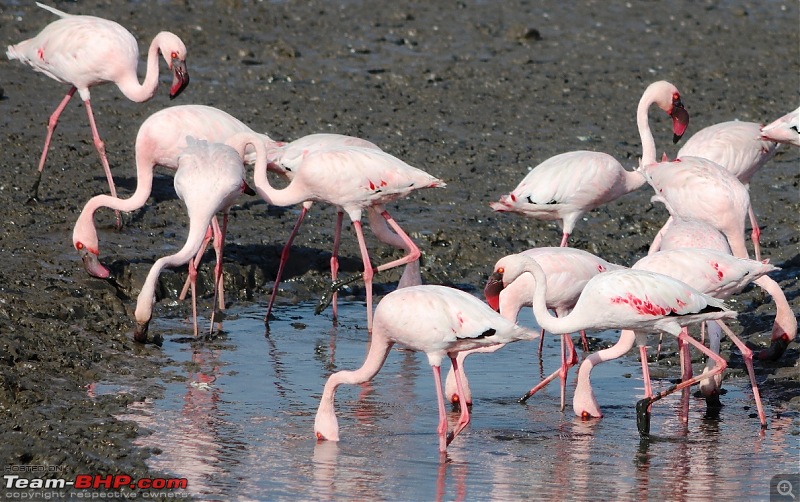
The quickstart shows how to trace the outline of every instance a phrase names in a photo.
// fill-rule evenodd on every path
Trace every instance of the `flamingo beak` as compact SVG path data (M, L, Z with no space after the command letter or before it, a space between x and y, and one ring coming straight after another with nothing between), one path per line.
M190 78L184 61L177 58L172 58L172 68L174 76L172 85L170 89L170 99L174 99L176 97L188 86Z
M84 248L79 253L85 269L88 274L94 277L105 279L110 278L110 271L100 263L97 254L91 252Z
M147 335L149 327L149 319L148 321L142 322L137 321L134 329L134 333L133 337L136 342L144 344L147 340Z
M503 288L503 282L502 275L498 272L494 272L488 279L484 289L484 295L487 302L492 309L499 312L499 295Z
M681 138L687 129L689 122L689 115L680 100L676 100L673 104L673 110L671 114L673 121L673 144L677 143Z

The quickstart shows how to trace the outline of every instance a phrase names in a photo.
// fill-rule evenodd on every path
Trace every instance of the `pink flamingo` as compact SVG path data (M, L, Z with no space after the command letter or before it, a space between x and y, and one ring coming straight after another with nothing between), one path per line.
M673 220L671 224L665 226L654 240L649 252L651 254L659 250L666 250L684 247L696 247L712 249L727 253L731 252L726 239L717 229L707 223L695 220L684 220L679 218ZM760 360L777 360L782 356L791 341L795 339L797 332L797 320L791 306L779 284L773 279L768 276L761 276L754 281L760 288L772 297L776 307L776 313L771 334L771 346L759 352L756 357Z
M777 150L778 144L761 138L761 124L753 122L729 121L716 124L702 129L690 137L678 153L678 158L683 158L688 156L705 158L719 164L733 174L749 189L749 183L755 173L774 156ZM760 230L752 206L748 210L748 214L752 228L751 237L754 247L756 259L760 259Z
M533 300L533 311L538 323L542 328L555 334L565 334L588 329L604 330L611 329L621 329L636 332L664 332L680 337L684 326L704 321L736 317L736 312L730 310L720 301L696 290L690 286L669 276L645 271L624 269L604 272L592 277L586 284L572 311L567 316L557 317L550 314L546 306L546 289L547 279L542 269L536 261L528 258L513 261L503 270L499 270L505 287L525 272L532 274L536 282ZM649 434L650 405L671 393L694 384L725 369L725 360L689 336L685 340L716 361L718 365L710 374L698 376L657 394L645 397L637 403L637 425L641 434Z
M377 149L350 146L312 151L306 151L292 160L284 159L282 165L292 170L295 174L290 184L282 189L275 189L269 183L265 170L256 169L254 177L256 191L270 204L284 206L310 201L326 202L342 208L350 217L357 235L364 267L363 278L365 283L368 331L372 326L372 278L375 273L419 260L420 253L419 249L386 210L384 204L405 197L415 190L425 188L444 187L445 183L389 154ZM363 210L371 208L381 215L403 242L403 248L408 251L403 257L372 268L361 224Z
M138 80L137 71L139 55L137 42L131 33L115 22L91 16L71 15L37 2L41 7L57 15L61 18L49 24L35 37L8 47L7 54L9 59L17 59L57 81L71 86L69 91L49 119L47 135L38 167L38 173L32 189L32 199L37 199L39 185L51 139L61 113L77 90L86 107L94 143L103 165L112 197L117 195L104 146L97 129L90 101L90 87L111 82L115 83L125 96L135 102L143 102L153 98L158 84L158 54L162 55L174 76L170 91L170 98L176 98L190 81L185 62L187 51L183 42L175 35L169 32L161 32L153 39L148 52L146 77L141 85ZM117 211L117 226L122 225Z
M420 285L396 290L386 295L376 308L369 350L363 365L355 371L340 371L332 374L326 382L315 420L315 433L318 440L339 441L339 429L334 406L335 391L341 384L359 384L371 380L382 367L393 345L398 343L410 349L426 353L433 372L438 401L439 421L437 432L439 439L439 451L444 452L450 443L470 421L468 406L462 406L459 420L451 433L447 432L448 427L440 373L441 360L448 356L454 367L458 367L456 356L459 352L476 348L535 338L538 334L515 324L497 313L480 300L465 292L444 286L432 285ZM463 387L458 370L455 375L457 389L463 400Z
M636 171L628 171L613 157L604 153L588 151L575 151L554 156L535 167L510 194L502 196L499 201L489 204L495 211L518 213L528 217L546 220L560 220L563 228L561 247L567 246L568 240L578 219L585 213L641 187L646 182ZM665 81L659 81L648 86L641 98L637 110L637 121L643 148L643 162L655 162L656 150L648 119L648 108L654 103L673 118L674 142L678 141L688 125L689 117L681 101L679 92L675 86Z
M745 243L745 220L750 207L750 200L747 188L730 172L715 162L699 157L686 156L675 160L642 165L639 169L653 188L656 194L651 200L664 203L671 216L666 225L674 218L699 220L712 226L724 234L735 256L748 259L748 253Z
M761 138L770 141L789 144L800 147L800 106L799 108L776 120L761 129Z
M110 272L99 262L99 243L94 218L95 213L98 209L106 207L119 211L130 212L142 208L151 194L154 170L157 165L177 171L179 155L187 148L187 136L212 143L223 143L238 133L251 133L260 137L267 148L279 145L265 134L256 133L238 119L219 109L200 105L182 105L163 109L153 114L144 121L138 131L135 146L137 184L134 194L126 200L103 194L92 197L84 206L73 229L73 245L81 258L87 273L97 278L109 278ZM245 159L251 164L254 160L252 148Z
M507 319L516 322L519 311L526 306L532 306L532 299L536 280L529 274L524 274L503 288L503 276L500 270L505 270L510 262L525 257L536 260L547 278L546 308L556 311L557 316L561 317L568 314L578 299L586 283L597 274L610 270L617 270L622 268L583 250L565 247L544 247L530 249L517 254L508 255L497 261L484 289L484 295L489 305ZM522 403L558 376L561 381L562 410L564 405L567 369L577 363L577 355L569 335L562 337L562 367L543 380L520 399ZM498 345L459 353L458 360L467 406L472 403L470 389L465 371L464 360L472 352L492 352L502 347ZM458 397L452 367L445 382L446 396L455 403ZM540 343L544 333L543 329L540 335Z
M194 281L196 274L191 258L196 255L202 244L208 227L218 211L226 214L242 193L254 193L245 182L246 175L242 159L243 153L240 142L233 138L229 141L239 147L239 151L226 145L187 138L187 148L178 156L178 167L174 179L175 191L186 205L190 220L188 236L184 245L178 252L158 259L151 268L138 296L135 314L134 340L142 343L146 341L155 295L156 282L162 270L166 267L177 266L188 262L192 284L192 299L195 337L198 332ZM260 162L266 171L266 151L260 139L252 139L253 144L260 153ZM222 229L224 239L225 223Z
M698 248L679 248L655 253L643 258L633 265L632 269L659 273L673 277L708 295L721 300L727 299L761 276L778 268L764 262L734 257L727 252ZM590 385L590 375L593 367L603 362L620 357L629 351L635 342L639 345L643 368L647 368L646 338L630 331L622 334L616 346L591 354L581 365L573 405L574 412L581 417L602 417ZM748 369L756 403L762 425L767 424L752 366L752 351L720 320L715 320L741 351ZM714 378L709 378L700 382L701 391L710 396L720 387L721 374L717 373ZM710 348L715 353L719 353L719 338ZM651 395L649 377L645 382L646 395ZM713 363L706 367L704 374L710 374L715 367ZM684 357L684 362L690 366L691 361ZM682 338L688 337L688 333L683 333ZM692 378L687 373L684 377Z
M332 148L353 146L371 149L380 150L378 146L371 142L357 137L335 134L320 133L305 136L270 150L270 165L290 178L294 177L298 157L310 152ZM303 202L300 214L282 251L278 270L264 321L268 323L278 289L293 241L313 201L310 200ZM401 249L408 253L413 251L407 248L404 240L390 230L386 222L374 208L368 207L367 211L370 227L380 241ZM332 280L336 281L338 274L338 249L344 212L338 208L333 247L331 259L331 270ZM422 284L418 259L407 264L400 282L400 287ZM333 304L333 318L337 318L336 294L331 297Z

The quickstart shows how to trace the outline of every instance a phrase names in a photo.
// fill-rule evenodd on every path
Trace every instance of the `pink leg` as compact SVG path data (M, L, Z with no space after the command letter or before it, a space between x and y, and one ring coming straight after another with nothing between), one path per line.
M469 406L460 406L460 416L452 434L448 438L446 442L448 445L470 422ZM452 366L455 376L458 394L461 402L466 402L464 394L463 385L457 359L455 357L451 357ZM437 382L437 388L441 387L440 375L436 375L440 378Z
M342 224L343 224L343 212L341 209L337 211L337 215L332 253L330 262L332 281L337 281L339 267L338 254L339 250ZM333 308L333 318L334 320L338 319L337 297L337 293L334 293L332 298Z
M646 345L640 345L639 347L643 378L645 394L645 398L648 398L652 396L652 390L649 369L647 353L647 349Z
M691 379L693 374L691 356L687 342L685 341L688 336L688 330L685 326L678 338L678 344L680 355L680 361L682 372L681 380L684 381ZM689 393L689 388L682 389L681 404L679 408L679 417L684 423L688 423Z
M271 296L268 305L267 311L263 322L268 323L272 308L275 300L282 275L289 256L291 246L308 211L307 207L303 205L301 212L293 228L287 241L282 250L280 258L279 267L276 276Z
M750 221L752 229L751 234L751 239L753 243L754 249L755 259L760 261L760 238L761 232L757 222L755 214L751 204L748 210L748 214Z
M48 122L47 132L43 150L39 162L37 176L31 191L30 199L34 200L38 199L38 189L41 179L42 174L53 133L57 126L58 119L77 89L73 85L56 109L51 115Z
M583 346L583 350L586 352L590 351L589 350L588 342L585 330L581 330L580 333Z
M214 229L214 241L213 246L215 250L216 257L216 261L214 273L214 301L212 301L212 311L210 319L209 333L213 333L213 327L216 310L215 306L218 302L218 307L221 311L225 309L223 268L223 256L224 244L228 220L228 211L223 214L223 221L221 227L218 226L216 218L212 219L212 226Z
M188 266L188 278L190 282L191 286L192 308L194 335L196 338L198 335L197 311L196 304L196 287L197 269L195 265L194 261L190 260Z
M439 419L437 430L437 432L439 439L439 452L445 452L448 443L447 439L447 430L448 426L447 421L447 416L441 383L440 366L432 366L437 396Z
M716 320L719 325L735 345L739 348L747 368L760 421L762 428L766 428L767 424L764 410L754 373L753 364L753 353L729 328L722 321Z
M720 373L727 367L726 361L717 354L707 348L688 335L684 340L694 346L699 350L714 360L717 366L711 371L682 382L662 392L657 393L648 398L644 398L637 403L637 423L640 433L645 434L649 434L649 409L650 405L668 395L685 388L690 387L700 381Z
M405 242L408 253L404 256L398 259L385 264L381 265L375 269L375 272L380 272L418 260L421 254L417 246L389 214L385 209L380 213L386 220L398 236Z
M563 233L561 242L560 247L568 247L568 241L570 234L567 233Z
M563 411L565 404L565 398L566 376L569 368L577 364L578 358L571 340L568 335L562 335L562 366L557 370L545 378L518 400L521 404L525 402L532 396L545 387L557 377L560 377L562 384L561 392L562 398L562 406L561 410ZM568 359L565 356L566 352L564 344L568 347L570 355Z
M96 125L89 98L84 101L93 137L93 141L101 160L107 179L107 180L112 197L117 197L114 182L108 161L106 155L105 146L99 135ZM116 220L118 230L122 226L120 214L118 210L115 210Z
M367 307L367 325L368 333L372 333L372 319L373 315L372 308L372 279L374 275L374 272L370 262L361 224L360 220L355 220L353 223L357 236L362 257L364 269L363 278L365 285L365 292Z
M209 225L205 236L202 244L199 250L194 259L194 266L196 270L199 266L208 244L211 240L213 236L213 229L211 225ZM195 286L193 285L191 276L186 280L183 288L179 296L179 300L183 301L191 286Z
M540 337L538 345L538 354L541 359L541 355L543 350L543 342L545 330L541 329L540 333Z

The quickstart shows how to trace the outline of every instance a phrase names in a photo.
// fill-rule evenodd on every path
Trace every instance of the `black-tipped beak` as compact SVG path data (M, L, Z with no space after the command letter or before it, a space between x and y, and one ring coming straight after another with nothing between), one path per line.
M685 133L689 123L689 114L679 100L673 105L673 111L671 115L673 120L673 143L677 143Z
M484 296L490 307L496 311L499 311L499 295L503 288L503 282L502 275L498 272L494 272L488 279L484 289Z
M172 58L172 68L174 76L172 85L170 89L170 99L176 98L188 85L190 80L188 72L186 68L185 62L177 58Z
M149 327L149 321L144 322L136 322L136 327L135 325L133 337L136 342L144 344L147 340L147 336Z
M110 278L110 271L100 263L97 255L85 249L79 251L79 254L83 263L84 268L88 274L94 277L104 279Z

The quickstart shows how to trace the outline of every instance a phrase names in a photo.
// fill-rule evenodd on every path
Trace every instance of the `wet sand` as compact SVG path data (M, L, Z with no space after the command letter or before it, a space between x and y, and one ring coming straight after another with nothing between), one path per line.
M162 61L162 85L155 99L140 105L129 101L113 86L96 87L91 100L121 197L129 197L136 185L133 143L139 126L147 116L166 106L192 103L216 106L276 139L290 140L310 133L333 132L368 138L392 154L448 182L447 188L419 192L388 208L421 247L423 280L478 291L498 257L532 247L559 244L558 225L493 212L487 205L512 189L530 168L556 153L582 149L608 152L631 169L642 152L634 114L639 96L651 81L666 79L679 88L692 119L686 136L710 124L733 119L768 122L797 107L799 64L796 2L633 2L628 6L600 3L458 2L450 4L407 2L248 2L230 1L192 3L58 2L62 10L116 20L136 34L142 52L156 32L166 28L182 37L188 48L191 83L181 96L170 103ZM116 284L88 277L71 245L72 226L86 200L108 189L91 137L83 105L74 97L56 131L36 204L26 204L44 139L47 118L68 89L14 61L2 60L0 203L5 212L0 244L5 260L0 276L0 452L5 465L61 465L61 478L80 473L153 476L144 462L150 452L130 446L139 432L135 423L113 419L130 402L160 395L157 375L165 361L159 347L132 342L132 313L140 285L154 260L179 248L185 235L185 210L173 191L171 172L160 170L145 209L124 216L124 230L116 232L111 210L97 213L102 257L116 277ZM229 302L267 302L282 248L300 208L276 208L251 197L232 210L225 260L226 295ZM770 275L780 283L795 312L800 311L796 278L799 272L800 154L785 147L751 182L751 198L762 227L762 254L783 269ZM663 206L650 204L651 189L647 186L589 214L577 227L571 244L626 266L642 256L667 216ZM289 315L293 302L317 298L325 288L334 226L334 209L316 204L296 241L275 315ZM757 363L763 398L797 411L800 405L796 341L778 362ZM741 313L733 328L755 347L767 347L776 306L761 290L750 288L733 305ZM27 2L0 10L0 38L7 45L32 37L55 17ZM183 268L162 275L154 316L187 316L189 306L175 300L186 276ZM673 157L681 145L672 145L669 118L653 109L650 118L658 149ZM346 223L340 252L343 273L355 272L362 265L352 227ZM92 397L92 382L136 383L130 393ZM201 269L201 305L206 315L211 302L211 253ZM377 295L394 288L400 272L378 276ZM741 372L741 360L725 341L722 354ZM377 262L397 255L372 242Z

